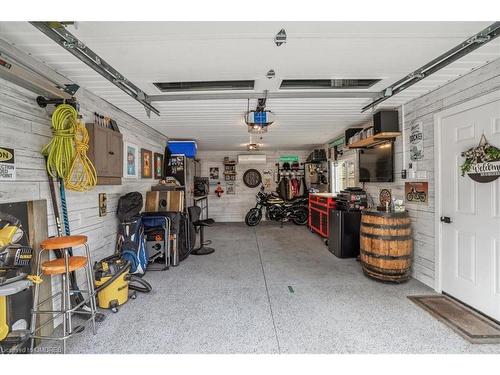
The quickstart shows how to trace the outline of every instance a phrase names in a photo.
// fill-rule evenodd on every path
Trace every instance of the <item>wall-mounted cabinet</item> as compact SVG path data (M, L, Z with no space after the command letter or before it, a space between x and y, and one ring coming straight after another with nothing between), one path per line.
M120 185L123 174L123 138L122 134L118 132L93 123L86 124L89 135L89 145L88 156L95 166L97 174L97 185Z

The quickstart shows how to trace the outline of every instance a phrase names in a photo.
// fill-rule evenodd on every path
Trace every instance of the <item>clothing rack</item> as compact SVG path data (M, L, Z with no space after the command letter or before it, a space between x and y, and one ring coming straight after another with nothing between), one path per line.
M307 163L300 163L301 167L300 169L296 169L294 170L290 169L286 169L286 170L280 167L280 163L276 163L277 171L277 178L274 183L279 183L279 182L283 176L288 176L286 177L293 176L304 177L306 173L305 168L305 164Z
M295 178L299 180L301 184L303 184L302 188L304 192L302 196L306 195L308 190L305 181L306 170L305 169L305 163L300 163L301 168L297 169L284 169L280 167L280 163L276 163L277 172L276 177L275 183L279 186L280 183L283 178Z

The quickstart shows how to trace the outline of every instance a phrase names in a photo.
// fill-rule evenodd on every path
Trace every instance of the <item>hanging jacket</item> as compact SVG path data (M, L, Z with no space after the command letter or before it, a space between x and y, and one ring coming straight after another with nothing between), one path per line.
M301 186L302 192L301 196L306 195L308 192L308 188L306 182L305 176L302 177Z
M299 183L298 196L301 197L305 195L305 180L303 176L299 181Z
M289 200L293 199L292 181L292 180L293 179L288 179L287 197L287 200Z
M291 198L293 199L298 197L299 195L300 181L295 177L290 180L291 190Z
M277 191L282 200L287 200L288 190L288 180L286 177L282 177L279 182L278 185Z

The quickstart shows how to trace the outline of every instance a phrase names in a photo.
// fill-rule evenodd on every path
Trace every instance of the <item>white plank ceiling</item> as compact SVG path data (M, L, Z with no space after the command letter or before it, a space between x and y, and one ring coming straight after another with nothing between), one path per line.
M72 25L69 30L134 83L150 95L162 94L152 83L160 81L236 80L251 79L256 81L255 90L277 92L282 79L376 78L382 80L366 91L379 91L487 26L492 22L78 22L76 30ZM249 139L243 119L247 106L246 99L158 102L153 104L162 112L160 118L153 114L148 119L142 106L67 52L27 22L0 22L0 37L16 45L80 85L170 137L196 139L201 150L242 150ZM372 101L368 98L288 99L269 98L267 108L275 113L276 121L262 139L253 138L263 144L263 149L305 149L324 143L342 133L343 129L366 122L371 114L361 114L361 108ZM397 107L485 64L500 57L500 40L495 40L385 102L380 108ZM273 41L274 36L281 28L285 28L288 36L287 43L278 48ZM270 80L264 77L269 68L276 70L276 78ZM255 107L255 101L251 101L251 107Z

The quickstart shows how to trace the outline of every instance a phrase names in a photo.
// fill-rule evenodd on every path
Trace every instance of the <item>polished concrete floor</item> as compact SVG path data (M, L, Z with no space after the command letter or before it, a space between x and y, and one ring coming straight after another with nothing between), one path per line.
M178 267L162 272L149 272L146 276L153 286L154 291L130 301L115 314L107 312L107 319L98 325L98 334L94 337L89 330L69 341L68 352L73 353L500 353L500 345L472 345L408 300L406 296L433 293L430 289L414 279L403 285L387 285L370 280L362 274L359 263L352 259L341 260L330 254L320 238L310 233L306 228L293 225L262 224L254 229L241 224L219 224L207 230L207 237L213 240L214 254L199 257L191 256Z

